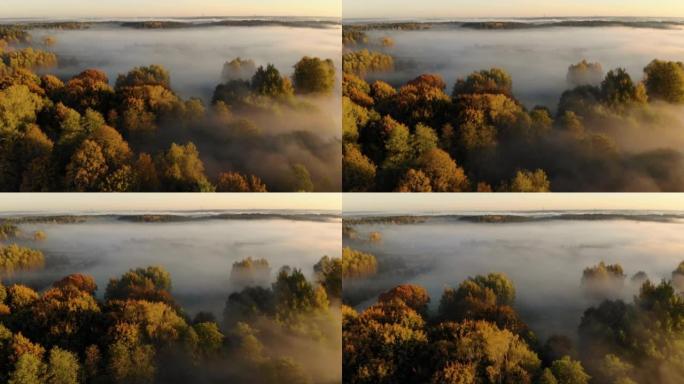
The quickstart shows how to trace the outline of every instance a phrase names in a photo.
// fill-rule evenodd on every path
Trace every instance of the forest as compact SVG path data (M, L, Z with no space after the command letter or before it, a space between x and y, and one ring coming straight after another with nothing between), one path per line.
M487 383L572 384L672 384L684 381L684 366L681 360L684 336L684 264L681 257L681 213L676 211L563 210L555 211L488 212L452 211L414 216L387 210L375 216L358 213L343 218L343 383L440 383L473 384Z
M673 384L683 381L682 344L684 337L684 301L682 297L684 262L672 272L672 278L655 284L643 271L635 273L629 281L620 264L608 265L602 262L585 270L580 281L585 293L601 300L585 310L574 335L555 334L542 341L523 320L515 308L517 299L515 283L504 273L493 273L470 277L453 287L446 287L435 305L429 308L432 299L424 287L414 284L401 284L381 293L374 304L360 311L343 305L343 375L345 383L468 383L601 384ZM631 301L614 298L616 291L627 289L628 284L639 285L638 292Z
M79 273L68 274L44 289L38 290L16 281L0 285L0 383L16 384L137 383L210 383L239 382L262 383L340 383L340 307L342 284L341 259L324 256L309 273L286 266L278 269L272 281L268 260L247 258L234 264L226 279L235 289L225 300L225 308L219 318L211 312L188 313L174 296L172 276L163 266L135 268L109 280L105 287L99 287L92 276ZM0 274L8 278L19 268L42 269L43 254L39 250L9 244L18 234L7 237L0 246ZM32 255L37 260L28 266L32 259L23 255Z
M565 90L556 105L527 106L515 96L515 79L503 68L487 68L475 71L448 85L439 74L427 72L412 79L403 80L404 73L417 71L414 56L406 57L426 29L436 29L445 35L449 26L427 23L385 23L368 25L356 24L345 25L343 32L343 190L350 192L381 191L416 192L447 192L650 191L684 191L684 163L681 151L681 106L684 101L684 63L657 58L645 66L641 78L633 78L623 67L604 69L600 63L586 60L568 65ZM538 30L546 25L472 25L465 23L457 26L463 29L523 29ZM403 47L399 59L393 56L396 38L413 38ZM617 25L628 28L675 28L670 25ZM570 23L567 27L608 27L612 25L589 23L574 25Z
M238 57L225 62L224 68L216 68L217 85L209 102L198 97L182 98L174 88L171 73L160 63L135 67L113 79L99 68L83 68L79 74L63 75L62 60L54 51L61 41L53 35L34 40L32 33L36 28L51 28L55 30L87 30L92 26L82 23L54 23L43 25L0 25L0 190L29 192L60 191L93 192L197 192L340 191L340 140L328 134L337 127L336 118L326 107L338 88L333 60L306 56L292 64L293 76L285 76L272 64L257 65L253 60ZM130 25L123 23L121 28L178 29L167 25ZM73 58L69 58L64 65L74 67ZM257 26L274 24L252 23Z

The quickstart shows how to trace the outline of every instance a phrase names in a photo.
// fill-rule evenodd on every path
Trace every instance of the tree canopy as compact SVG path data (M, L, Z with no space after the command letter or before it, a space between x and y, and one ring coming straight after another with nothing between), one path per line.
M318 361L318 354L339 353L339 321L333 313L338 305L327 300L326 289L341 293L341 277L332 266L340 266L340 259L325 257L317 265L318 281L308 281L301 270L283 267L274 282L266 288L248 287L231 294L227 301L223 321L217 322L211 314L200 312L192 319L170 294L173 286L169 272L161 267L136 268L110 280L102 300L96 293L98 287L92 277L80 274L66 276L41 293L22 285L0 286L0 383L53 383L58 384L101 383L105 384L186 382L201 378L223 381L253 382L258 384L275 383L305 383L339 381L339 374L332 372L321 374L321 370L308 364L309 360ZM246 259L235 264L240 268L269 264L263 259Z
M387 49L380 53L368 52L369 43L363 29L347 28L345 38L347 44L343 58L342 88L343 190L351 192L380 191L425 192L499 191L506 192L591 191L616 191L633 190L672 191L681 190L682 162L672 153L634 150L631 138L643 136L647 132L664 132L680 125L671 106L680 104L684 90L684 67L681 63L655 60L645 67L643 80L634 79L623 67L604 71L601 64L584 60L568 67L567 80L569 88L562 94L557 106L537 106L528 108L516 98L512 77L502 68L479 70L456 80L451 89L438 74L426 73L406 80L403 68L394 70L394 62ZM668 163L663 162L664 156L671 156ZM385 78L393 85L377 80Z
M430 298L425 288L416 285L402 284L381 294L377 303L360 312L348 307L343 307L343 375L345 382L354 383L531 383L571 383L586 384L590 378L581 362L567 355L545 362L533 336L511 307L515 297L515 289L512 282L501 273L470 278L460 284L458 290L446 289L440 301L439 312L435 317L428 308ZM517 319L518 326L513 323L512 319Z
M42 50L55 41L33 42L27 26L3 26L0 37L0 190L36 192L58 191L97 192L236 192L340 190L341 177L335 175L335 164L339 164L342 148L330 133L330 127L334 126L326 100L333 98L336 85L336 70L332 60L306 56L296 63L291 76L283 74L272 64L257 65L252 59L238 58L226 62L222 72L222 82L216 86L210 101L195 97L183 98L174 87L171 73L162 63L138 66L111 79L103 70L83 67L75 75L51 74L59 59L54 53Z

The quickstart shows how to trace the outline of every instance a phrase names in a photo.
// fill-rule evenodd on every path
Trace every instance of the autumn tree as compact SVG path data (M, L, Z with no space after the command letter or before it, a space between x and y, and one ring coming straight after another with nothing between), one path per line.
M396 192L432 192L432 188L431 181L427 175L422 171L411 168L400 179L396 188Z
M368 107L374 104L374 100L370 95L371 89L369 84L359 76L345 72L343 75L342 88L342 95L357 104L364 107Z
M455 161L451 159L448 153L438 148L433 148L418 159L418 167L430 181L432 191L437 192L459 192L466 191L469 187L469 182L464 170L457 165Z
M46 378L46 383L51 384L78 384L80 381L80 367L77 356L73 353L56 347L50 350L47 366Z
M307 167L303 164L293 164L291 167L292 176L291 174L291 190L298 192L314 192L314 185L311 179L311 176Z
M92 343L96 331L94 327L101 311L98 303L90 292L83 291L72 285L68 285L58 288L52 288L43 293L32 305L31 311L32 319L26 324L27 330L40 336L38 339L49 345L53 345L68 349L79 350Z
M136 172L136 185L135 190L143 192L155 192L160 190L161 188L159 177L155 163L151 155L144 153L140 153L137 158L134 164L134 168Z
M311 57L305 56L294 66L295 70L293 76L295 91L300 94L328 94L332 92L335 84L335 69L333 61L330 59L322 60L316 57Z
M302 321L302 317L311 315L317 312L323 311L327 311L329 304L324 289L318 290L311 284L306 279L302 272L297 269L282 268L278 274L276 281L272 284L272 288L274 296L276 313L276 319L288 325L296 325Z
M553 362L551 370L558 383L577 384L589 384L590 375L586 374L583 367L580 362L572 360L570 357L566 356L561 359Z
M0 90L0 135L5 138L18 134L22 131L30 124L36 122L36 114L43 105L43 102L39 96L31 92L29 88L25 85L14 85Z
M425 288L417 285L407 284L401 284L381 294L378 300L380 302L390 302L394 300L400 300L418 313L425 316L427 314L427 310L430 298Z
M13 244L7 245L0 245L0 275L10 276L15 272L24 270L25 271L42 268L45 264L45 258L43 253L39 250ZM8 228L4 228L3 233L13 235L18 233L16 232L12 233L7 231Z
M369 73L378 72L385 72L392 71L395 65L394 60L390 55L379 52L370 51L368 49L364 49L357 51L348 51L343 54L343 72L357 75L363 77Z
M558 115L562 116L567 112L572 112L581 117L591 117L595 112L597 107L601 105L601 91L599 87L589 86L580 86L562 93L557 110Z
M256 68L254 61L250 59L243 59L238 57L234 59L225 63L223 67L222 74L222 78L224 82L232 80L248 80L255 74Z
M241 322L251 322L262 316L275 316L275 298L271 289L255 286L257 287L247 287L238 292L231 293L227 299L223 315L224 317L224 324L228 327L232 327Z
M586 294L593 298L604 299L604 298L619 297L623 287L626 276L621 265L617 264L607 264L602 261L598 264L584 269L581 282L583 288Z
M217 192L267 192L266 186L261 179L254 175L244 175L238 172L225 172L219 174L216 188Z
M411 126L421 123L425 124L431 127L441 126L445 121L443 116L447 112L451 105L451 100L448 95L444 92L446 85L440 76L432 74L424 74L410 81L399 89L389 102L392 116Z
M622 68L617 68L619 69L609 71L605 78L601 84L601 92L604 102L609 106L613 108L621 108L640 101L646 102L638 99L640 98L637 87L632 81L626 70Z
M145 66L137 67L128 72L129 73L119 75L116 81L115 88L119 90L125 87L133 87L145 85L151 85L149 86L157 85L165 88L170 89L170 74L163 66L157 65L153 65L149 66Z
M524 339L509 330L501 328L487 321L479 321L467 320L459 323L447 322L440 323L432 331L431 338L435 344L433 348L434 352L431 363L438 365L433 380L448 373L447 367L457 361L461 365L450 368L462 372L466 377L474 375L474 382L532 383L539 372L541 363L537 355Z
M357 148L353 145L345 144L344 148L343 165L343 183L345 191L356 192L365 192L373 190L377 169L376 165Z
M202 322L193 325L193 328L198 337L198 342L197 346L200 356L206 359L210 359L220 357L220 354L223 347L224 336L215 322Z
M152 345L141 343L141 339L140 332L138 328L128 323L119 323L110 331L112 334L112 339L108 346L108 360L106 368L107 373L111 380L116 383L127 383L131 382L140 383L152 383L154 379L157 368L154 362L155 355L155 351Z
M344 247L342 254L342 274L343 278L361 278L374 275L377 271L377 261L374 255L352 249L348 247Z
M396 121L388 116L382 118L387 134L384 151L385 155L382 165L383 169L392 172L401 171L413 157L413 153L411 145L411 140L410 131L408 127Z
M680 62L653 60L648 66L644 68L645 77L644 81L649 97L656 100L662 100L671 103L680 103L684 102L684 64Z
M573 87L587 85L596 86L600 84L604 76L602 65L597 62L589 62L585 59L584 59L578 63L569 66L566 78L568 84Z
M5 302L13 313L27 309L35 302L39 299L39 294L29 287L23 285L13 284L7 288L7 297Z
M9 377L8 384L41 384L45 375L45 367L40 358L32 354L27 353L21 356L17 362L14 371L12 371Z
M415 158L419 158L424 154L433 149L438 147L438 138L437 134L434 129L428 126L419 123L415 128L411 139L411 143L413 148Z
M15 159L18 165L23 165L22 169L16 169L17 175L21 175L19 190L30 192L37 192L48 191L52 189L54 182L54 166L51 161L53 153L54 144L38 126L32 124L27 127L25 133L17 140L15 149L18 156Z
M169 293L171 289L171 278L169 272L161 267L155 266L149 266L151 267L134 269L128 271L119 278L111 279L105 291L105 300L115 300L136 299L172 303L173 300Z
M273 64L269 64L265 69L263 66L258 67L251 80L251 90L256 94L275 98L287 96L291 92L289 80L283 78Z
M509 74L501 69L493 68L489 70L483 70L474 72L464 79L460 79L455 83L452 95L455 97L464 94L497 94L512 95L512 80Z
M673 324L681 324L684 305L684 301L676 292L670 283L666 281L656 284L646 281L631 304L620 300L605 300L600 304L585 310L579 327L580 343L586 356L601 353L605 355L607 351L614 356L609 363L613 366L610 371L603 360L587 360L590 374L595 371L604 374L615 370L616 362L633 365L639 371L638 376L632 376L626 369L621 369L620 376L646 383L657 383L669 380L668 372L681 372L680 367L681 359L667 351L677 351L676 345L682 340L681 326ZM653 347L643 348L649 344Z
M527 327L512 307L515 297L515 288L510 280L504 274L490 274L486 276L477 276L463 281L457 289L446 288L441 298L438 312L441 320L460 321L465 319L478 320L484 320L496 324L499 328L506 329L525 338L531 338L532 336Z
M137 67L125 74L121 74L117 79L115 87L116 96L119 101L116 120L120 129L127 134L129 138L145 142L150 140L152 135L157 131L159 122L174 115L183 108L181 101L171 88L169 72L161 66L152 65L148 67Z
M510 184L510 192L550 192L550 183L546 174L543 170L539 169L533 172L525 170L517 171Z
M157 169L159 173L162 184L166 190L179 192L183 191L188 192L204 192L213 191L214 188L204 174L204 165L202 161L199 157L199 153L196 146L190 142L185 145L180 145L173 143L168 150L159 156Z
M233 263L230 275L230 280L232 284L238 287L265 285L270 280L271 268L267 260L262 258L258 259L253 259L251 256L244 259Z
M349 98L347 96L343 96L342 105L342 135L345 143L355 143L359 137L359 130L363 128L370 121L369 111L363 107L355 103Z
M95 69L87 69L71 79L65 84L63 88L56 90L58 98L66 105L82 113L89 109L97 111L101 113L107 113L112 106L114 95L114 90L109 84L109 80L107 75L103 71Z
M326 290L328 297L340 299L342 294L342 258L333 258L325 256L315 264L313 269L318 283L322 285Z
M416 358L428 345L428 337L424 328L425 322L420 315L400 300L395 300L388 302L378 303L368 308L359 314L351 308L343 309L343 376L348 383L407 382L421 381L416 376Z
M66 169L66 185L75 191L82 192L88 192L97 191L109 169L101 148L94 140L85 140L79 148L73 155Z
M219 85L215 88L212 98L212 103L215 105L221 103L232 108L242 108L249 105L248 99L251 94L250 81L238 79L234 79Z

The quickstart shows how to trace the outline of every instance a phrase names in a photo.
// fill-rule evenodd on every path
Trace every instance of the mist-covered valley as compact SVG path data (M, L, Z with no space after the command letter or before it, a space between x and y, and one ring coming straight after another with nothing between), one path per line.
M569 86L567 79L568 67L583 60L600 63L605 71L615 68L625 68L634 80L643 77L643 68L655 58L684 62L684 27L678 21L672 25L653 22L640 24L638 19L627 19L623 25L591 25L591 18L579 19L515 19L509 26L505 25L506 20L496 20L464 22L419 21L426 24L425 29L382 28L390 21L383 20L367 31L369 48L389 54L394 58L394 71L369 73L369 81L382 80L398 87L424 73L439 74L449 86L472 73L483 69L502 68L513 78L513 93L528 109L540 105L555 111L561 95ZM392 40L392 46L382 46L382 39L387 37ZM575 21L577 26L565 26L561 23ZM361 21L356 21L348 26L368 24ZM515 23L526 23L532 24L516 27ZM500 21L503 25L497 28L493 25ZM412 22L397 22L397 25L408 24ZM610 18L595 18L601 20Z
M547 383L551 382L612 383L627 379L637 383L678 383L684 375L678 367L677 343L682 337L680 310L684 307L682 224L684 219L678 212L590 212L453 214L417 216L345 216L343 264L345 277L343 299L347 307L343 321L344 369L345 383L361 383L368 377L390 377L399 382L448 382L448 377L467 377L474 383L486 382L494 377L506 378L517 370L515 382ZM403 340L380 352L373 346L389 334L401 334ZM388 372L373 367L390 367ZM625 370L611 370L620 364Z
M98 286L105 287L110 278L120 275L130 269L155 265L163 266L173 276L173 292L183 306L192 314L201 311L209 311L220 316L229 294L244 287L229 281L232 264L247 258L265 258L271 265L271 273L262 283L268 286L280 267L287 266L305 271L307 278L313 277L313 266L324 254L335 258L340 252L339 220L324 218L319 221L290 219L212 219L171 222L133 222L112 216L96 217L78 223L58 224L44 223L19 225L20 232L30 234L40 230L47 234L46 239L38 241L28 238L18 238L15 243L41 250L45 256L46 267L42 269L17 273L3 281L20 282L43 290L61 277L74 273L81 273L93 276Z
M129 383L214 383L228 380L259 383L340 383L341 375L340 294L341 219L336 211L247 211L223 211L119 213L55 214L5 215L0 222L0 382L23 377L47 378L58 373L77 382ZM20 345L28 345L33 352L14 351ZM26 365L39 367L33 372Z
M236 192L291 191L339 191L341 187L340 109L341 49L339 20L329 19L281 18L251 19L224 18L159 20L141 19L73 21L8 20L0 28L0 88L3 104L24 105L23 109L3 112L5 145L0 186L5 191L207 191ZM119 156L101 158L95 145L105 153L112 146L121 146ZM79 170L84 177L76 180Z
M344 24L343 89L344 191L456 192L461 191L559 192L678 191L684 189L682 110L684 90L684 27L679 19L604 18L510 19L451 21L435 20L399 21L351 21Z
M516 284L518 308L532 328L543 336L559 333L573 334L585 309L595 302L585 297L582 292L581 281L583 270L602 261L610 264L619 263L629 277L642 270L655 282L668 278L679 263L684 245L678 238L684 219L677 219L672 222L631 221L622 219L608 220L595 219L585 220L549 220L515 223L473 223L428 217L427 222L415 224L403 224L355 225L359 240L344 239L345 245L376 255L381 271L385 260L390 263L386 285L377 289L382 291L400 283L418 284L426 287L432 297L439 297L445 286L455 286L468 277L495 272L504 272ZM628 282L618 298L629 300L637 291L640 286L630 286ZM378 231L382 237L378 242L367 242L368 233ZM405 278L391 270L391 265L401 265ZM357 305L367 305L375 301L377 295L373 295ZM439 301L431 302L431 309L436 310ZM380 273L379 277L381 284L384 275ZM373 285L374 277L367 282Z
M116 23L96 23L87 29L71 30L37 29L31 30L37 41L49 35L57 40L52 49L62 61L53 72L64 78L71 78L87 68L97 68L103 70L111 80L135 67L157 64L164 65L171 74L171 85L182 98L199 97L209 104L216 85L223 81L221 74L224 63L238 57L253 60L257 66L272 64L286 76L292 75L294 64L305 56L310 56L333 59L337 69L341 68L340 47L340 27L333 24L315 24L311 27L266 25L260 26L225 26L215 25L207 26L190 24L194 21L181 19L181 23L189 24L187 27L152 29L126 27Z

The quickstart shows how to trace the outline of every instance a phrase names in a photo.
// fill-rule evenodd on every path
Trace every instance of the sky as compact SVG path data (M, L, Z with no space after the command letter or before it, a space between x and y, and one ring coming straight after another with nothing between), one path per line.
M429 17L452 18L525 17L564 16L621 16L684 17L684 1L679 0L524 0L366 0L343 0L343 18L422 18Z
M434 193L418 194L396 193L371 194L361 193L346 193L343 198L342 208L344 213L365 212L412 213L471 211L529 211L552 210L677 210L684 211L684 194L676 193L565 193L529 193L525 194L507 193L464 193L448 194Z
M246 210L250 209L259 210L277 210L281 209L302 210L324 210L341 211L341 198L339 193L314 193L310 194L292 193L214 194L192 193L127 193L123 194L91 193L16 193L14 194L0 194L0 213L23 212L48 212L52 211L61 213L93 211L158 211L181 210L214 210L225 209Z
M0 213L23 212L47 212L52 211L62 213L91 211L202 210L236 209L274 210L279 209L344 211L344 213L365 212L417 213L428 212L574 210L684 210L684 193L543 193L539 194L473 193L437 193L415 194L393 193L294 193L240 194L158 193L95 194L91 193L17 193L12 194L0 194Z
M341 0L182 0L37 0L0 0L0 18L69 18L92 17L165 17L230 16L310 16L341 17Z

